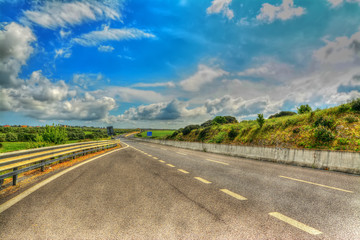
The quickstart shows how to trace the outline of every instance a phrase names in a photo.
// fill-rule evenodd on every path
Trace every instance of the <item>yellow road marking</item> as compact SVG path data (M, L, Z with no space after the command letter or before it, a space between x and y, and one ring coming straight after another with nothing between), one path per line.
M170 167L176 167L174 165L170 164L165 164Z
M125 149L129 147L130 146L126 144L127 146L123 148L113 150L102 155L95 157L84 162L80 163L65 170L60 172L61 173L56 174L41 182L20 194L6 202L0 205L0 214L12 206L40 188L56 179L61 176L79 167L95 160L102 157L115 152L118 151Z
M306 225L293 219L286 216L280 213L276 212L272 212L268 214L276 218L293 226L304 231L313 235L317 235L322 234L322 232L316 229Z
M175 152L182 155L187 155L187 154L179 152Z
M284 176L279 176L279 177L288 179L301 182L310 184L319 186L332 189L336 190L350 193L354 193L355 192L339 188L329 186L321 184L316 183L303 180L293 178Z
M152 155L148 154L146 154L150 157L152 157Z
M210 184L211 182L204 179L200 177L193 177L196 179L206 184Z
M166 150L168 149L162 148L160 149L165 150Z
M205 159L208 161L209 161L221 164L226 165L230 165L227 163L223 162L210 159Z
M157 157L153 157L153 159L159 159Z
M158 160L160 161L159 162L164 163L166 162L162 160Z
M187 174L190 173L182 169L179 169L177 170L183 173Z
M219 190L239 200L246 200L248 199L242 196L227 189L221 189Z

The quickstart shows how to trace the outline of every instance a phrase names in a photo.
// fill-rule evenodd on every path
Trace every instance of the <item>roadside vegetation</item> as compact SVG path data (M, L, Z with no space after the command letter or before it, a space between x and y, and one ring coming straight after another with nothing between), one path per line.
M136 134L136 137L150 138L161 139L170 135L174 133L176 131L172 130L151 130L147 131L146 131ZM152 136L147 136L147 134L148 132L152 132Z
M293 112L280 112L269 117L269 119L264 119L263 114L258 114L257 120L249 120L238 122L234 117L228 116L218 116L199 125L189 125L176 131L164 138L171 140L200 142L245 145L279 147L317 149L354 151L360 151L360 125L359 121L360 111L360 99L356 99L350 102L336 107L321 110L319 109L313 111L309 105L302 105L297 109L297 113Z
M78 127L55 125L50 126L41 127L19 126L0 126L0 153L41 147L50 146L60 144L73 143L85 141L91 141L96 140L109 139L106 128L84 127ZM133 131L133 129L114 129L115 134L121 134Z

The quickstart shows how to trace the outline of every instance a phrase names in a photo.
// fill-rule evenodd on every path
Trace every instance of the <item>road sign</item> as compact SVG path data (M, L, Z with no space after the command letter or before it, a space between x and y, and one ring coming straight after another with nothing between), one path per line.
M147 132L147 136L149 137L152 136L152 132Z

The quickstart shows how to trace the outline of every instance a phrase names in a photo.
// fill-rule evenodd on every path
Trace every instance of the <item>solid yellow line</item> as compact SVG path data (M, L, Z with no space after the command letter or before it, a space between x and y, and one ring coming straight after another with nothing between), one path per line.
M204 183L208 184L212 183L211 182L204 179L200 177L193 177L196 179Z
M322 232L316 229L306 225L293 219L286 216L280 213L276 212L272 212L268 214L276 218L293 226L304 231L313 235L317 235L322 234Z
M153 159L159 159L157 157L153 157Z
M71 167L57 174L52 176L27 190L6 202L0 205L0 213L4 212L6 210L29 195L42 187L63 175L83 165L93 161L97 159L120 150L126 149L126 148L130 146L126 144L127 146L123 148L117 149L113 151L109 152L86 161Z
M165 164L170 167L176 167L174 165L170 164Z
M219 190L239 200L246 200L248 199L242 196L227 189L221 189Z
M208 161L209 161L221 164L226 165L230 165L227 163L223 162L210 159L205 159Z
M183 173L187 174L190 173L182 169L179 169L177 170Z
M279 177L288 179L301 182L310 184L319 186L332 189L336 190L350 193L354 193L355 192L339 188L329 186L321 184L316 183L303 180L293 178L284 176L279 176Z
M158 160L160 161L159 162L164 163L166 162L162 160Z

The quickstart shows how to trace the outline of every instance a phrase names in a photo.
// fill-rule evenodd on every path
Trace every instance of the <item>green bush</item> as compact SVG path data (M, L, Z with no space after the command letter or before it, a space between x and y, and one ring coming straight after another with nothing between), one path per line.
M337 141L339 145L348 145L349 144L349 140L345 138L338 138Z
M228 138L231 140L234 140L239 133L236 129L232 127L228 134Z
M258 118L256 120L259 125L259 126L261 129L263 125L265 121L265 120L263 116L263 114L258 114Z
M359 112L360 110L360 98L356 98L358 99L355 99L350 102L351 110Z
M213 123L224 124L226 123L226 118L222 116L216 116L212 121Z
M343 104L339 106L337 110L338 113L343 113L347 112L351 110L351 106L348 104Z
M331 129L335 126L335 119L329 117L325 117L321 116L319 117L315 120L314 125L315 127L322 126L327 127Z
M302 114L307 113L312 111L312 109L307 103L306 105L302 105L299 107L297 109L298 114Z
M349 116L344 119L349 123L351 123L358 122L358 118L353 116Z
M331 131L324 127L319 127L315 129L314 136L317 142L323 143L327 143L333 141L335 137L334 136Z
M42 132L42 137L45 142L57 144L65 143L67 140L67 133L65 128L59 125L55 126L50 126L46 125L46 126L43 133Z
M182 131L182 132L184 136L190 133L193 129L197 129L201 127L198 125L189 125L185 127Z
M93 133L89 133L85 135L85 138L88 139L95 139L96 138L94 134Z
M0 134L0 142L5 142L6 140L6 134Z
M226 134L226 132L221 132L217 134L214 139L215 143L222 143L224 141Z
M6 135L6 141L9 142L16 142L17 140L17 134L16 134L12 132L8 132Z
M285 116L289 116L296 115L296 114L295 112L287 111L282 111L280 112L270 116L269 119L282 117Z

